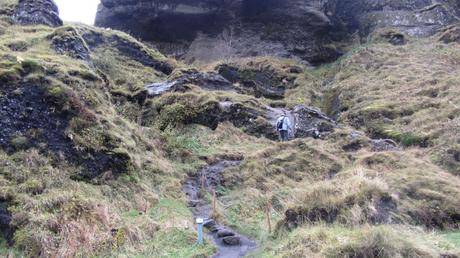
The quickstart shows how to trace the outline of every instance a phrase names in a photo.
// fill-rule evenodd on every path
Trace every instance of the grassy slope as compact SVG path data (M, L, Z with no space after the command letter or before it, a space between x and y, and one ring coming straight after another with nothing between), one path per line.
M456 233L447 233L446 237L425 230L436 222L444 227L455 226L448 220L452 214L459 214L460 201L459 179L444 169L455 173L458 164L450 163L443 146L456 149L458 136L453 130L458 124L456 76L458 48L454 45L441 45L433 41L415 41L407 46L399 47L378 43L359 48L335 64L297 75L285 101L288 106L302 103L320 105L326 110L331 106L329 102L337 94L348 110L341 114L339 119L345 126L325 141L306 139L283 144L250 136L228 123L221 124L215 131L196 125L180 126L160 132L156 127L160 122L155 116L151 127L138 126L141 110L127 99L146 83L166 79L159 72L123 56L116 50L104 45L92 51L91 59L98 69L108 76L110 83L106 85L97 73L84 62L54 52L47 37L56 30L44 27L17 27L1 21L0 55L7 61L0 64L0 76L15 77L36 84L46 77L45 89L51 94L63 90L74 93L96 120L82 131L77 119L67 128L78 148L108 148L102 139L113 139L117 148L129 154L135 169L100 185L69 179L79 169L71 164L60 162L54 154L31 148L10 153L1 152L0 195L11 200L10 209L18 226L15 248L30 255L40 251L64 256L89 255L136 257L189 257L210 254L213 248L209 244L201 248L194 246L193 224L181 188L181 182L189 172L204 164L203 158L246 156L241 170L231 169L226 172L223 198L218 203L220 219L261 242L261 249L254 257L328 257L381 254L386 257L437 257L440 253L454 252ZM380 133L413 146L398 152L372 153L366 148L355 153L345 153L341 148L350 141L348 123L372 134ZM320 208L339 211L334 223L308 222L291 232L285 230L284 212L289 208L307 211ZM168 95L150 103L166 105L175 98L186 102L190 98L197 100L190 105L199 105L204 102L230 99L247 103L271 103L231 93L207 93L195 88L191 93ZM375 226L370 219L375 215L376 203L382 196L395 199L399 208L391 216L392 221L406 225ZM277 60L268 59L249 64L245 59L240 65L267 66L281 71L289 65ZM19 73L23 64L31 62L43 68L26 75ZM273 226L277 233L268 233L265 211L268 202ZM120 32L98 31L108 37L115 34L134 40ZM363 117L367 123L362 125L353 123L355 116ZM428 138L428 148L419 148L420 138ZM11 51L10 45L24 46L25 51ZM0 244L0 255L8 252ZM43 70L57 71L45 74ZM429 118L433 112L437 118Z
M161 79L161 73L134 61L105 46L92 52L91 59L102 72L109 76L109 84L104 83L100 76L85 62L55 52L52 48L49 35L63 31L40 26L24 27L14 26L2 21L1 26L0 55L2 59L0 71L4 90L26 84L31 84L43 90L45 95L64 101L73 95L73 102L63 104L74 105L77 100L81 109L70 121L66 133L71 136L76 147L80 149L112 150L128 153L134 168L116 179L107 181L100 185L71 179L79 169L76 165L64 162L54 153L44 151L39 146L30 148L21 144L20 140L28 141L28 135L15 137L19 149L11 153L0 151L1 160L0 179L1 188L0 197L8 201L16 228L14 248L28 256L38 254L66 256L120 253L143 255L147 257L160 255L180 257L211 253L213 248L208 245L201 247L195 247L189 212L181 192L181 178L185 177L184 169L175 169L175 164L164 157L160 133L152 128L143 128L134 121L139 112L135 106L124 98L118 98L108 93L115 89L133 93L146 83ZM100 30L98 32L108 37L115 34L134 40L125 34ZM24 73L25 65L33 64L36 69ZM115 149L106 145L107 138L115 145ZM0 253L14 252L5 250L2 243ZM28 94L20 91L16 94Z
M390 137L401 143L403 150L396 152L374 153L365 148L355 153L345 153L341 147L351 142L349 127L339 130L325 142L310 140L297 140L287 144L273 143L229 132L229 125L222 126L215 132L203 133L199 131L192 135L208 148L218 148L230 152L242 153L246 157L241 171L231 170L226 172L226 188L221 190L226 194L221 203L222 219L239 230L255 237L263 242L263 250L254 256L298 257L309 256L371 255L380 252L383 257L435 257L444 252L454 252L456 232L446 235L454 244L449 243L442 234L432 234L422 228L457 227L460 203L459 178L453 175L457 173L458 163L448 150L458 148L458 86L458 44L447 45L439 43L435 39L413 40L406 46L395 46L378 42L357 48L336 63L307 72L296 79L299 85L288 92L287 106L300 102L296 96L304 96L300 103L321 105L323 109L332 111L330 102L336 97L340 99L344 112L340 114L339 121L344 124L350 124L374 137ZM318 208L328 211L339 211L332 225L306 226L291 233L281 233L272 238L267 231L265 209L270 202L272 222L281 221L287 208L313 211ZM413 226L406 228L402 226L370 227L376 208L376 200L389 195L397 204L397 210L390 215L391 221ZM334 178L329 179L330 172L339 169ZM322 90L325 94L320 102L317 95ZM361 124L354 123L352 119L366 121ZM398 235L403 234L407 240L402 241ZM343 233L343 241L337 241ZM256 141L255 148L249 147ZM241 143L236 148L235 142Z
M444 44L432 39L414 40L407 45L403 46L392 46L388 44L377 43L358 48L351 54L342 60L333 68L337 71L330 76L332 81L327 87L330 92L334 92L342 102L342 108L348 110L340 115L340 120L363 130L376 137L383 137L392 138L407 146L419 146L426 147L425 152L438 164L455 174L460 174L459 115L460 107L459 76L460 68L459 64L460 52L457 44Z

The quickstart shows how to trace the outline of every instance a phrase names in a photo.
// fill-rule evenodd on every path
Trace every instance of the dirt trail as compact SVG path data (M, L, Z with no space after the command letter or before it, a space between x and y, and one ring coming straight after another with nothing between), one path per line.
M187 195L189 200L189 206L195 218L204 218L205 221L204 226L209 231L208 235L209 239L212 239L218 249L217 253L212 257L217 258L235 258L244 257L247 253L256 248L256 242L213 220L212 217L212 207L204 198L204 193L210 193L215 189L221 185L223 171L227 168L239 166L242 161L234 161L224 160L203 168L198 172L196 176L189 178L182 188ZM202 189L204 185L204 191Z

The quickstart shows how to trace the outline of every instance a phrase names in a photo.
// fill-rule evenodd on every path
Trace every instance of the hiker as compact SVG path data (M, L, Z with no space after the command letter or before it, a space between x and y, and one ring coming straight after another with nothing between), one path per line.
M292 130L291 122L285 111L283 111L283 115L277 119L277 130L279 133L280 140L283 142L289 141L289 130L293 131Z

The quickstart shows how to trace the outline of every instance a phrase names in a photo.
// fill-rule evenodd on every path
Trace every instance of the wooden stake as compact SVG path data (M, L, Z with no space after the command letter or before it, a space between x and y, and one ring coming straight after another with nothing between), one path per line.
M205 184L206 179L204 174L202 174L201 177L201 189L204 191L206 191Z
M215 217L217 215L216 206L216 192L214 188L213 191L213 205L212 203L213 207L212 205L213 209L213 213Z
M267 202L266 211L267 221L269 234L271 234L272 230L271 221L270 214L271 206L270 201Z

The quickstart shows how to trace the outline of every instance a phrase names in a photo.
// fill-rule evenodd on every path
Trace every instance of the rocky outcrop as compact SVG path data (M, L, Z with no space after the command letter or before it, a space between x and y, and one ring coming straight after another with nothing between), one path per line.
M57 5L55 4L53 0L20 0L18 5L15 10L12 17L13 22L22 25L32 25L41 24L50 26L54 27L61 26L63 23L59 17L59 13Z
M293 112L295 116L296 123L295 124L296 137L301 138L309 137L318 138L323 138L332 132L336 126L336 123L332 119L328 117L319 110L315 108L301 105L294 108Z
M290 82L284 77L277 76L277 74L270 70L250 69L249 68L241 69L239 67L226 64L224 64L217 67L218 73L231 82L238 86L240 92L243 93L253 95L257 97L264 97L272 99L280 99L284 98L286 87Z
M235 66L226 64L220 65L216 68L217 72L200 72L195 69L184 69L174 71L169 77L167 81L145 85L145 91L150 96L157 96L167 92L184 92L188 89L186 85L195 85L205 90L214 91L233 91L242 94L251 95L258 98L263 97L271 99L283 99L287 87L292 87L292 77L281 76L270 70L261 70L245 68L241 69Z
M200 72L194 69L189 70L183 70L171 75L168 81L150 84L145 86L145 90L148 95L152 97L161 95L166 92L185 92L187 89L186 85L192 84L198 86L203 89L208 90L235 90L231 82L230 82L223 77L215 73L208 73Z
M371 147L371 151L377 152L386 151L394 151L399 150L398 145L396 142L390 139L371 139L370 141Z
M347 39L358 30L363 39L377 29L390 27L410 36L428 36L437 32L440 28L458 21L460 5L458 1L406 0L402 1L390 0L286 0L282 1L272 0L200 0L196 1L176 0L172 1L160 0L104 0L100 6L96 20L96 26L110 27L127 31L147 41L155 43L163 52L180 57L188 61L209 61L232 57L267 55L299 58L314 64L332 61L342 53L335 42ZM401 45L401 37L391 37L390 42Z
M350 31L359 31L361 36L365 36L379 28L390 27L395 28L411 36L429 36L434 34L441 28L454 22L458 21L458 14L460 5L458 1L438 0L440 1L430 0L346 0L335 0L327 2L327 12L334 14L334 22L342 24Z
M188 1L180 0L168 1L164 0L154 1L104 0L100 6L96 20L96 26L110 27L130 32L145 40L153 42L164 52L185 58L191 61L198 59L207 61L237 56L272 55L287 57L298 57L313 63L318 63L332 60L339 56L338 52L331 44L331 38L327 31L331 25L330 19L318 8L322 6L305 4L305 1L291 0L280 1L274 0L238 0L222 1L210 0Z
M49 37L56 52L63 55L68 55L74 58L83 60L88 61L90 58L90 51L86 43L76 30L72 27L65 28L61 28L57 30L52 34Z

